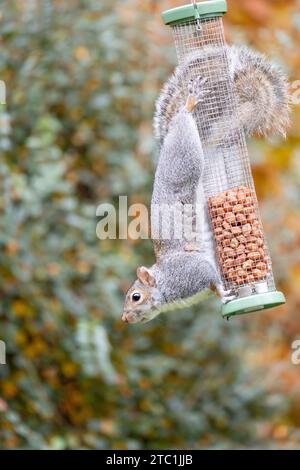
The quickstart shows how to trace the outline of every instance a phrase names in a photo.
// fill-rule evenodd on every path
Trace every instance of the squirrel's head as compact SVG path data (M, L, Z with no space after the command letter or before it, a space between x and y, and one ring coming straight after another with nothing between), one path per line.
M152 270L144 267L137 268L137 279L127 293L122 318L123 321L129 323L147 322L151 320L160 313L158 309L161 304L161 295L157 285L157 281Z

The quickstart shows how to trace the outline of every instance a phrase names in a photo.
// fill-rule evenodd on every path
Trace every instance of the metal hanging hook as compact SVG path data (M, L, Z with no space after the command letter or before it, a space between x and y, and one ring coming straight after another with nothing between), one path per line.
M196 29L199 31L203 30L202 29L202 27L200 19L200 15L197 4L196 0L192 0L196 22Z

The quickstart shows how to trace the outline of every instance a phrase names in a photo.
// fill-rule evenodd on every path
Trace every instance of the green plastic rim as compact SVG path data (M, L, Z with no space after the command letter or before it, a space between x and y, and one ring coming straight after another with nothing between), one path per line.
M211 0L209 1L197 2L197 9L195 9L192 3L178 7L173 9L167 10L162 13L162 17L165 24L173 26L174 25L183 23L197 19L205 19L223 16L227 11L227 4L226 0Z
M228 319L232 316L241 315L268 309L285 304L286 301L283 293L277 291L260 294L257 294L232 301L227 304L223 305L222 310L222 316Z

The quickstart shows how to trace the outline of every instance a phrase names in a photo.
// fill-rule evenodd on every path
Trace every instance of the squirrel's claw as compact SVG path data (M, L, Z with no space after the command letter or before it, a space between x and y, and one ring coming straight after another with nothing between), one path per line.
M231 301L236 299L236 296L233 290L227 290L222 289L220 293L221 295L221 300L223 304L225 304Z
M222 296L221 298L221 302L224 304L226 304L236 299L236 296L234 295L230 295L232 296Z
M194 96L196 95L198 90L208 81L208 78L202 77L203 76L198 76L195 80L191 79L188 84L188 93Z
M188 96L187 100L186 107L189 112L193 111L196 106L201 102L203 102L203 98L210 93L210 89L203 89L203 87L208 80L209 79L204 77L200 76L194 80L190 80L188 84Z

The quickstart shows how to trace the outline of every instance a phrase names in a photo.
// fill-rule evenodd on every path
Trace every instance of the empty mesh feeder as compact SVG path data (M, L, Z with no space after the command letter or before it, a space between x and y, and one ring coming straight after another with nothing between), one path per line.
M166 11L162 14L164 22L172 28L179 64L187 71L182 74L182 89L187 90L188 80L201 76L207 79L206 85L210 92L194 112L205 156L205 167L203 177L204 190L211 226L214 236L218 265L225 289L233 291L236 298L222 307L222 315L226 317L266 309L285 303L284 295L276 290L272 271L271 262L260 217L244 132L238 118L238 103L230 70L230 63L228 57L228 49L225 43L222 18L227 10L226 0L213 0L196 3L196 2Z

